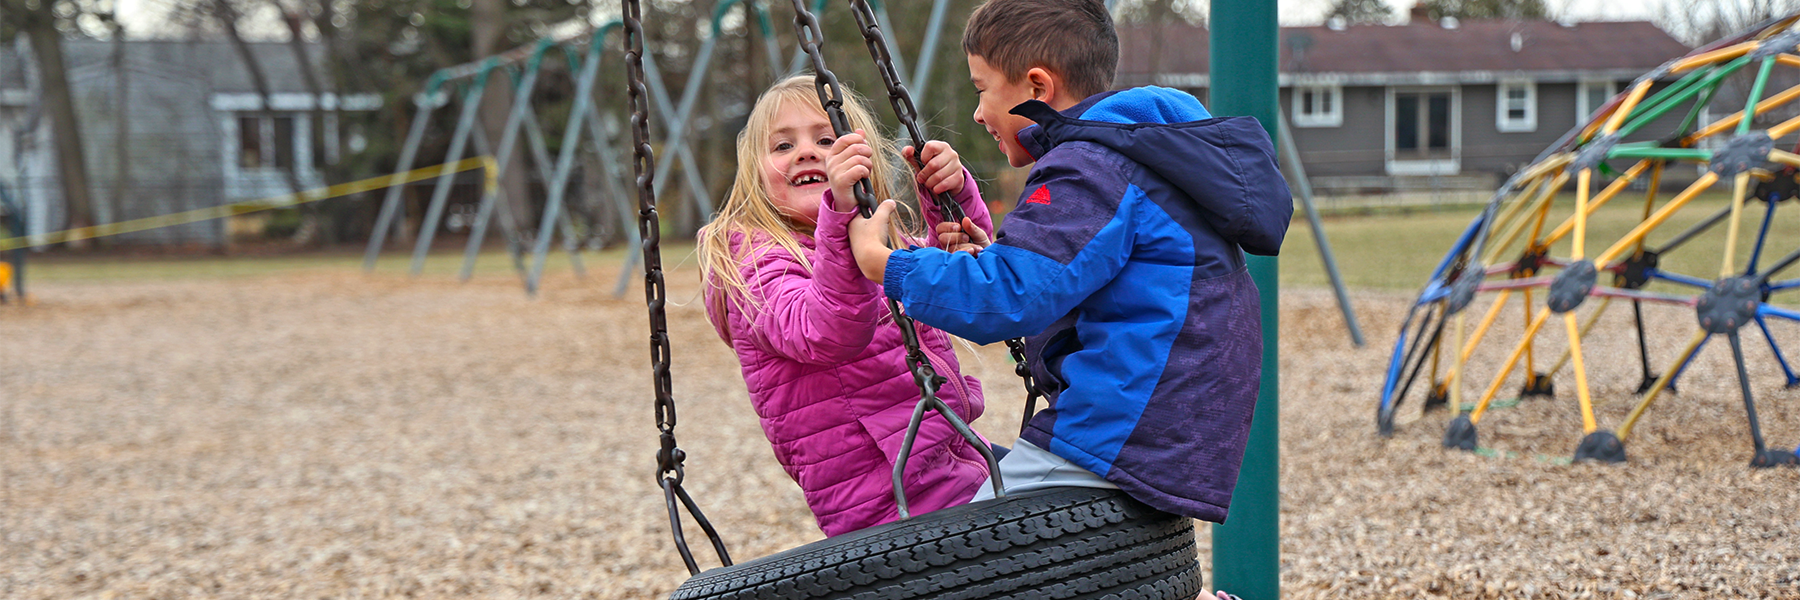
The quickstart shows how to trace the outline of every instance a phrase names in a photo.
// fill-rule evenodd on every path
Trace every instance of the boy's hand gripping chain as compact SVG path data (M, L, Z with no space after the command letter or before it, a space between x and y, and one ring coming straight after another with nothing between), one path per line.
M893 62L878 21L866 0L850 0L860 32L881 76L897 121L908 134L915 150L913 159L917 168L923 168L921 156L926 141L917 122L917 109ZM1023 338L1013 338L1005 341L1015 362L1015 372L1022 380L1027 393L1024 415L1021 422L1021 432L1028 425L1035 410L1037 401L1042 395L1031 372L1026 357ZM959 204L947 193L936 193L932 199L947 222L960 223L966 218ZM814 62L815 72L825 72L821 64ZM835 90L836 81L833 76L831 81Z
M900 519L910 518L903 486L903 473L926 410L931 409L943 416L956 432L982 455L990 468L990 478L996 497L1004 497L1004 490L999 469L991 448L972 431L965 422L937 397L936 390L946 380L935 372L922 350L914 323L897 302L888 298L888 307L902 333L907 353L907 363L921 392L921 399L915 408L893 470L894 494ZM825 40L816 18L805 6L805 0L792 0L796 12L795 25L802 51L806 54L815 73L815 86L823 108L837 136L854 133L842 109L843 97L837 78L825 65L821 47ZM876 203L871 182L865 178L855 184L854 192L863 217L872 216ZM876 62L886 64L884 51ZM888 71L894 70L890 62L883 67Z
M922 152L926 141L917 123L917 112L916 107L893 62L878 21L866 0L850 0L862 36L886 88L892 108L900 125L908 134L914 150L913 161L916 168L923 169ZM948 192L934 194L932 199L946 221L960 224L965 216L961 209Z
M685 507L709 538L725 567L733 564L718 533L683 487L685 452L678 448L675 437L676 415L670 375L670 346L667 330L665 282L660 260L659 219L655 204L654 178L655 160L650 140L643 59L643 35L640 0L626 0L622 2L626 60L633 140L633 154L639 204L639 221L645 272L645 288L649 315L656 419L660 433L660 448L657 454L657 480L664 493L674 541L691 575L700 572L684 537L677 500Z

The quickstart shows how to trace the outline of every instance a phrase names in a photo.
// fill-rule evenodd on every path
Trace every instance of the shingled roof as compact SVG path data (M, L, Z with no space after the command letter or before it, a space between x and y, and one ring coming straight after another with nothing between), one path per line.
M1358 25L1336 29L1328 27L1285 27L1280 30L1280 71L1283 84L1313 82L1378 85L1383 84L1481 82L1526 75L1540 81L1571 81L1586 77L1632 78L1689 52L1689 48L1649 22L1591 22L1566 25L1548 21L1468 20L1459 22L1418 22L1402 25ZM1120 84L1205 85L1209 56L1209 36L1206 29L1184 25L1121 27Z

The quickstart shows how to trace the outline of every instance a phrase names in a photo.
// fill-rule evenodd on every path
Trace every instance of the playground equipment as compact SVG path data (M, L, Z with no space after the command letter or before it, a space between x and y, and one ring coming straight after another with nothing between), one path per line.
M578 277L585 273L580 257L582 224L575 222L567 208L569 180L579 158L574 151L585 142L601 164L601 188L625 223L631 216L618 171L619 160L601 118L594 87L607 33L623 25L615 20L593 28L539 42L479 61L442 69L431 76L413 102L418 107L400 156L399 172L410 169L436 110L456 98L460 103L445 163L461 160L471 143L478 154L492 154L500 165L509 164L520 133L524 133L538 174L548 193L527 258L524 233L509 211L499 210L500 224L513 263L530 295L538 290L552 238L560 233ZM704 89L726 18L734 7L744 7L747 23L756 23L770 65L789 64L787 71L771 73L777 80L798 69L802 54L796 51L794 61L784 61L768 11L757 0L725 0L717 5L710 22L710 34L701 43L679 100L671 98L653 55L643 56L645 81L659 118L666 123L662 151L681 160L684 186L699 215L713 214L712 192L688 143L700 94ZM574 103L558 155L551 158L530 99L547 53L560 50L576 79ZM485 87L496 72L504 72L513 87L512 106L498 146L491 146L477 120ZM409 274L418 275L447 206L452 173L443 173L427 206L414 245ZM468 280L498 204L506 200L501 190L485 192L474 215L459 277ZM387 193L365 254L364 269L372 271L390 233L399 231L402 199L397 187ZM916 82L928 77L949 0L934 0L926 49L914 77ZM622 296L638 260L629 252L614 295ZM673 162L664 162L653 175L657 180L667 177ZM873 4L879 22L888 22L883 3ZM639 231L628 231L632 244L642 243ZM814 0L813 10L823 10L826 0Z
M414 100L418 108L400 156L398 172L410 171L434 110L447 103L448 89L461 85L461 108L445 164L461 161L471 139L480 154L491 154L484 132L474 125L489 78L499 71L513 82L513 104L498 147L491 150L497 164L504 165L511 159L520 131L526 132L540 176L545 180L549 193L533 248L531 268L524 266L519 231L509 211L501 211L502 227L515 268L524 276L527 292L535 293L551 240L560 224L565 247L578 274L582 273L575 223L561 210L575 159L575 149L586 139L608 169L615 163L592 101L605 32L617 26L615 22L567 39L545 39L536 45L435 73ZM553 49L560 50L577 76L575 99L564 134L562 148L555 162L551 161L529 99L544 58ZM413 254L410 274L418 274L443 214L454 174L447 168L441 172L423 220ZM476 214L460 277L468 280L497 202L503 199L500 185L485 188ZM365 255L364 270L372 270L391 228L396 228L402 188L389 187ZM603 185L616 185L616 177L603 176Z
M1800 154L1777 149L1775 141L1800 130L1800 116L1757 130L1754 119L1800 98L1800 85L1763 97L1776 67L1800 67L1800 14L1767 22L1671 61L1641 77L1508 180L1440 262L1405 319L1386 374L1377 416L1380 435L1392 435L1397 408L1408 398L1427 362L1432 366L1422 408L1448 405L1462 410L1469 361L1513 296L1523 297L1524 333L1470 409L1450 422L1442 444L1470 451L1478 447L1477 427L1523 358L1522 397L1555 395L1552 377L1569 365L1584 433L1573 459L1622 463L1631 429L1664 391L1672 391L1683 370L1712 336L1725 336L1731 349L1752 443L1754 467L1797 464L1795 452L1769 449L1763 438L1742 344L1741 329L1753 323L1762 332L1790 387L1800 385L1767 321L1769 317L1800 321L1800 312L1770 303L1800 285L1800 279L1778 280L1779 274L1800 261L1800 243L1768 235L1778 207L1800 193ZM1596 419L1581 342L1606 310L1620 300L1631 302L1641 368L1640 401L1614 430L1602 429ZM1691 308L1698 327L1683 351L1660 371L1652 367L1642 306L1645 302ZM1641 221L1598 253L1589 255L1590 216L1648 176ZM1717 277L1677 273L1667 268L1669 254L1708 234L1714 234L1724 224L1721 264ZM1705 192L1729 181L1730 204L1684 231L1653 243L1665 223ZM1729 77L1742 73L1752 77L1742 110L1708 125L1699 119ZM1547 370L1537 371L1534 354L1551 320L1561 320L1569 347ZM1704 172L1680 193L1659 205L1657 196L1666 172L1681 164L1700 165ZM1764 205L1764 215L1746 261L1737 257L1748 204L1753 200ZM1548 229L1559 196L1574 181L1572 213ZM1467 330L1469 308L1486 293L1494 298L1472 333ZM1668 134L1636 142L1632 136L1661 135L1655 125L1684 114ZM1765 249L1792 250L1764 267ZM1546 296L1541 307L1533 303L1534 289ZM1586 319L1577 319L1577 308L1589 307ZM1675 78L1653 94L1654 85Z
M7 252L4 262L0 262L0 305L16 300L22 304L25 299L25 262L27 254L25 248L19 247ZM27 234L25 215L21 208L13 199L4 183L0 183L0 231L9 237L20 238ZM13 290L8 292L9 287Z
M671 387L670 354L654 186L655 160L649 137L641 11L638 0L624 2L627 68L645 276L660 445L657 472L677 549L693 578L676 590L673 598L810 597L862 595L875 599L930 596L951 581L972 597L1048 594L1051 588L1092 588L1097 594L1118 593L1147 598L1189 598L1201 591L1191 521L1149 509L1115 490L1065 488L1005 496L993 452L935 395L938 378L920 349L911 319L891 301L890 310L905 339L909 367L922 394L895 465L895 492L900 521L825 540L734 566L719 534L683 486L685 454L675 440L676 415ZM928 409L938 413L988 460L997 499L912 517L908 514L901 478L914 437ZM917 148L924 142L913 119L916 113L868 0L851 0L860 30L883 77L892 105ZM815 17L802 0L793 0L801 49L812 65L822 106L839 136L850 132L841 110L842 91L819 49L825 40ZM724 566L702 573L687 545L679 516L684 507L706 534ZM877 204L865 180L856 186L857 201L866 216ZM1038 396L1029 376L1024 380L1029 398Z

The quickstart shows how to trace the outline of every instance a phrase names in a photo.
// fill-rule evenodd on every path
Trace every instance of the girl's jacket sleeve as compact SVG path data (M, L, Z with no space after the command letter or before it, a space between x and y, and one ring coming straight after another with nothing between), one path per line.
M1142 201L1142 192L1130 184L1116 160L1103 160L1100 149L1066 145L1055 160L1040 160L1024 188L1029 198L1011 213L996 242L976 256L927 248L895 251L889 256L884 282L886 295L899 301L920 321L980 344L1039 333L1117 275L1130 256L1134 237L1133 202Z
M746 337L762 350L805 364L829 364L850 361L863 352L872 340L882 313L880 288L863 276L850 253L847 240L849 222L854 213L833 211L831 197L828 191L819 211L811 273L789 252L772 243L750 252L750 260L743 272L755 301L741 303L748 323L747 331L733 331L734 335Z
M953 200L961 207L962 211L975 225L992 238L994 229L991 214L979 191L977 182L965 167L963 174L965 184L961 191L953 195ZM925 217L925 230L930 241L926 245L941 248L942 244L937 239L934 228L945 219L932 200L933 194L921 185L918 190L918 195Z

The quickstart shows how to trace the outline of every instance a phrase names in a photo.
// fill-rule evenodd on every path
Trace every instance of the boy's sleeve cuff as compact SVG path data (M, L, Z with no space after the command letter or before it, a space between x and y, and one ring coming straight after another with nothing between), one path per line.
M883 285L884 292L887 297L896 301L903 301L904 291L902 287L906 277L917 262L912 250L897 250L890 253L886 264Z

